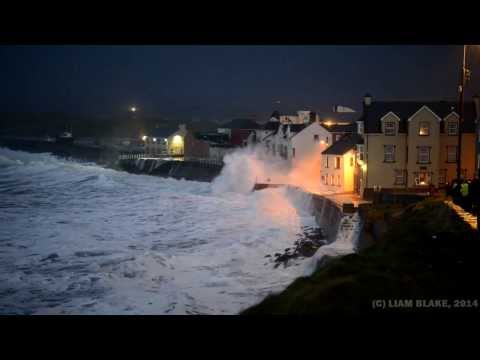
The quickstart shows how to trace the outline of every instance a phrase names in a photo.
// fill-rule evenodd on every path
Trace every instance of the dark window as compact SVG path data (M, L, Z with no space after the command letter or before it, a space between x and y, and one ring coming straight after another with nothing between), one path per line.
M396 123L393 121L385 121L384 124L384 134L388 136L392 136L396 135Z
M417 163L422 164L426 164L430 163L430 153L431 147L427 146L419 146L417 149Z
M319 135L315 134L314 137L314 142L318 142L319 140Z
M457 161L458 157L457 146L447 146L447 163L454 163Z
M384 162L390 162L388 163L395 162L395 145L384 145Z
M295 148L292 148L292 157L295 158Z
M335 160L335 169L340 169L340 157L336 157Z

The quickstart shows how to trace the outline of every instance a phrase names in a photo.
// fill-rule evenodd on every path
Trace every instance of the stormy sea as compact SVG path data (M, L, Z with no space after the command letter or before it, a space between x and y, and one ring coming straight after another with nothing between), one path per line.
M280 188L251 192L252 180L240 166L231 165L212 183L205 183L131 174L106 168L93 164L58 158L48 153L34 154L0 147L0 314L234 314L258 302L272 292L279 292L304 273L308 256L289 257L280 267L275 258L292 248L308 229L317 230L310 208L309 198L302 193Z

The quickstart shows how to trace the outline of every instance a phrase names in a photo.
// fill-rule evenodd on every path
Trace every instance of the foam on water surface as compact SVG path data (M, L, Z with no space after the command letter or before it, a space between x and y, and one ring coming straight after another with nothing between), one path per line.
M0 313L58 314L233 314L259 301L269 293L280 291L304 272L308 259L300 259L287 267L276 267L264 257L291 246L304 226L314 226L314 219L308 210L308 199L283 188L271 189L253 193L249 191L254 176L249 175L253 163L236 170L229 166L213 184L129 174L86 164L58 159L48 154L34 154L0 148Z

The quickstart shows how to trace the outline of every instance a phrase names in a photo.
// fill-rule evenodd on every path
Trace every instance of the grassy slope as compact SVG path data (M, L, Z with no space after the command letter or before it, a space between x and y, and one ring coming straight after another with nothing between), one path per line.
M259 304L244 311L243 314L320 314L325 315L348 314L366 314L380 310L372 310L371 302L375 299L404 299L473 298L480 299L480 285L476 274L480 274L480 239L446 206L441 201L429 200L410 206L402 211L397 208L373 208L368 211L366 224L387 214L389 229L374 245L357 254L353 254L335 260L309 277L299 278L280 294L268 297ZM391 311L408 311L396 309Z

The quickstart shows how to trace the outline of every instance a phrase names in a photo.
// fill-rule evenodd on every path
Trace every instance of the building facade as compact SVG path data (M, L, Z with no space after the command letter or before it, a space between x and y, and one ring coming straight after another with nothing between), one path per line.
M374 101L370 95L365 95L363 114L357 122L357 133L362 136L364 141L357 149L361 158L362 170L359 175L360 193L378 188L389 190L401 189L420 190L430 186L441 187L446 185L456 178L456 170L458 154L458 136L459 126L463 130L461 155L462 177L469 179L474 178L475 164L475 145L476 141L475 126L479 114L478 101L465 103L464 122L459 124L459 117L456 103L443 101L431 102L398 101L394 102Z

